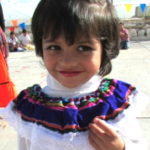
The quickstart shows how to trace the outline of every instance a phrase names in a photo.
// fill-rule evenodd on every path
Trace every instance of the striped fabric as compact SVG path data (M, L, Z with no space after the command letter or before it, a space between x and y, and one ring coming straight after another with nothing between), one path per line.
M42 92L40 85L35 85L26 89L21 92L17 98L13 101L15 104L14 110L20 115L22 119L28 122L36 123L37 125L41 125L51 130L56 131L62 134L70 132L79 132L88 130L88 126L92 121L95 117L105 120L113 119L114 118L125 109L127 109L129 105L129 97L130 93L136 89L130 85L124 82L112 79L106 79L102 80L98 89L94 92L89 95L84 96L80 98L71 98L67 101L60 97L51 97Z

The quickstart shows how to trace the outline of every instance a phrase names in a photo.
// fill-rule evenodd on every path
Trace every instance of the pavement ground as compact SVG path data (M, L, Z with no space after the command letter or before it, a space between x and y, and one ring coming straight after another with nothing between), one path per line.
M147 41L143 42L131 42L130 44L130 48L127 50L120 50L120 53L118 57L112 61L113 67L112 71L109 76L112 78L114 78L125 81L126 82L131 83L149 96L150 96L150 41ZM41 85L42 87L45 86L46 82L45 83L47 71L46 70L41 59L35 55L35 51L26 51L24 52L20 52L10 53L8 60L9 67L9 71L11 78L15 84L17 89L18 93L23 89L24 89L36 83ZM8 125L5 129L0 128L0 150L17 150L17 137L16 133L14 129ZM141 115L137 117L139 123L143 132L144 137L147 139L150 148L150 105L149 103L144 111L143 111ZM2 124L3 120L1 118L0 120L0 124Z

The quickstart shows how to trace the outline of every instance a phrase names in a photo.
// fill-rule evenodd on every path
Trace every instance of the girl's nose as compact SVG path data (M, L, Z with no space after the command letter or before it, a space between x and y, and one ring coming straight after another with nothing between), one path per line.
M72 53L66 53L62 54L62 55L60 59L60 65L66 67L64 68L69 68L77 65L78 62L77 59L76 55Z

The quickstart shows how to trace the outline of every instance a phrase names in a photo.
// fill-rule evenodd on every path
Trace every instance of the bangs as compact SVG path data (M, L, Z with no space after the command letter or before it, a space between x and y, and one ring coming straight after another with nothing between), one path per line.
M44 39L49 37L53 40L57 39L61 34L64 34L66 40L69 45L72 45L75 41L76 39L80 38L81 35L86 37L89 40L91 40L91 36L94 36L100 40L106 38L104 34L98 31L102 30L100 31L105 31L107 30L103 28L107 28L107 27L103 25L107 25L104 22L104 17L101 12L102 12L102 9L96 4L90 4L86 1L72 1L68 2L68 0L62 0L55 2L51 1L52 0L47 0L47 1L44 8L39 12L41 17L39 18L37 23L39 27L36 30L38 31L38 35L35 35L40 38L44 38ZM55 3L51 5L51 2Z

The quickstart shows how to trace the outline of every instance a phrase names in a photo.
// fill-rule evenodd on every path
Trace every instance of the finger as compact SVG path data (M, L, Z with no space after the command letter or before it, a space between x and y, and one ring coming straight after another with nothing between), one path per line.
M105 142L107 140L108 136L108 135L95 124L90 124L90 131L94 133L97 137L98 138L102 141Z
M89 135L89 142L95 150L102 150L94 141Z
M103 150L105 148L104 141L97 137L99 136L96 135L92 132L90 132L89 136L97 145L99 147Z
M112 136L116 135L116 131L112 129L112 127L110 125L103 121L97 118L96 117L93 121L99 128L107 134L107 135Z
M106 133L98 126L94 123L93 123L89 125L91 131L95 133L96 135L100 135L98 134L102 135Z

